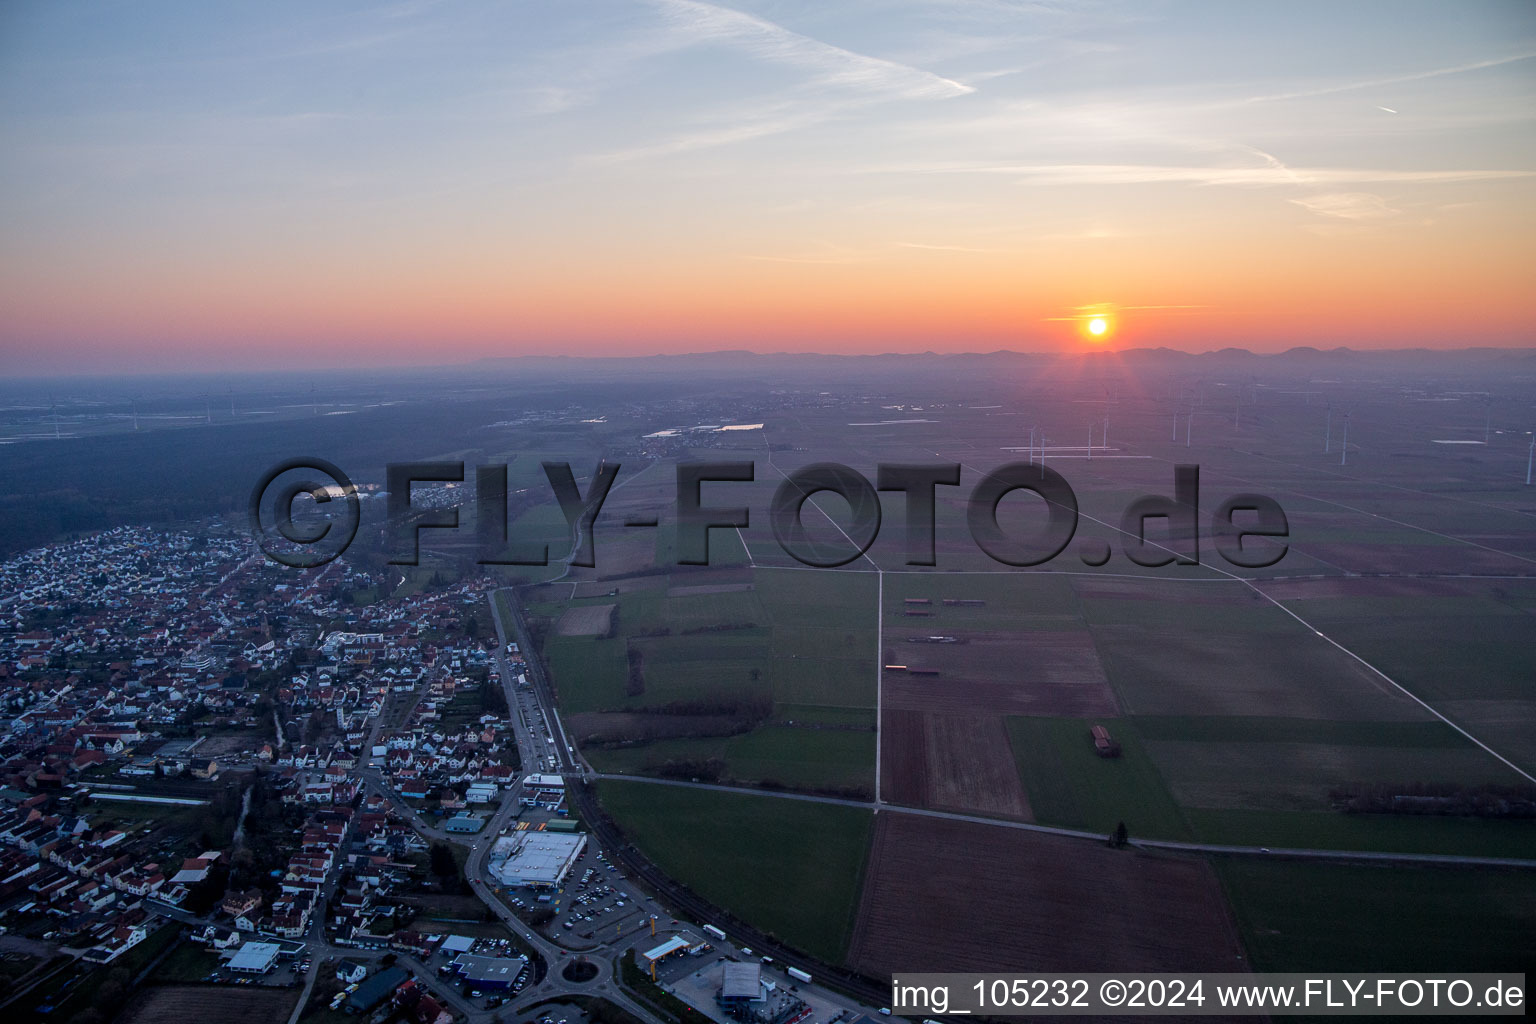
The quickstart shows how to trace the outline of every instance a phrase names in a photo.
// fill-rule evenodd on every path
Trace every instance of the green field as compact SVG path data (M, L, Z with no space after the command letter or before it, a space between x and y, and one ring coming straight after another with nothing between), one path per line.
M1296 743L1429 749L1442 748L1468 749L1474 746L1464 737L1439 720L1375 722L1240 716L1144 716L1137 716L1136 725L1141 737L1149 741Z
M112 973L124 970L129 978L133 978L180 938L181 928L180 924L168 923L160 926L139 943L125 952L113 963L79 971L66 970L22 998L20 1005L31 1008L52 1005L52 1019L65 1021L94 1004L97 994Z
M1282 810L1326 810L1331 807L1330 792L1355 785L1397 785L1421 782L1508 785L1521 781L1517 775L1469 743L1459 747L1407 747L1285 742L1146 741L1147 752L1159 769L1173 796L1183 807Z
M776 703L774 722L791 724L803 723L863 728L873 730L877 722L873 708L854 707L850 708L832 706L785 703Z
M627 668L625 641L621 638L578 637L574 638L553 638L546 644L545 653L562 712L568 714L622 707L626 700L624 691Z
M720 759L726 762L725 778L751 783L770 782L794 788L845 790L873 789L875 676L875 578L869 573L745 571L722 581L733 588L750 579L752 588L689 594L686 587L722 585L721 576L679 570L668 577L615 581L616 594L565 600L559 588L542 589L527 611L552 623L543 649L564 711L568 713L630 711L678 705L698 713L738 717L755 729L740 735L658 740L617 750L591 749L585 752L603 771L654 772L668 761ZM570 606L616 603L615 637L563 637L552 627ZM645 672L643 693L629 693L629 651L639 652Z
M768 699L772 692L770 656L767 631L757 628L656 637L638 637L628 641L643 654L645 689L642 695L625 700L630 706L657 706L681 702L704 704L748 698Z
M877 667L872 656L855 658L806 657L780 656L773 660L773 688L776 705L785 706L820 707L830 710L873 710Z
M1529 872L1366 866L1272 861L1250 858L1216 858L1216 866L1232 905L1255 971L1403 972L1528 971L1536 953L1536 876Z
M1006 722L1009 740L1036 819L1039 823L1109 833L1124 821L1132 837L1191 839L1189 828L1148 755L1133 722L1127 719L1090 720L1010 716ZM1102 758L1095 753L1088 731L1093 724L1104 724L1123 749L1119 758Z
M746 794L740 795L648 783L601 781L597 787L602 805L643 853L669 875L685 882L707 900L787 943L830 962L840 962L846 949L859 899L873 815L854 808Z
M835 787L873 789L874 731L769 726L736 736L661 740L642 746L588 752L589 759L600 771L638 773L654 771L669 760L694 761L719 758L727 763L727 774L732 781L751 783L771 782L794 788Z
M758 594L766 607L775 627L808 627L834 630L858 636L867 632L869 644L873 645L878 592L876 575L872 572L829 570L788 570L760 569L754 573Z
M155 969L151 976L156 983L191 983L200 982L221 965L222 961L217 954L193 942L184 942L173 950Z
M1229 810L1186 809L1183 813L1197 839L1203 842L1281 848L1361 850L1517 858L1529 858L1536 847L1536 821L1421 815L1346 814L1333 811Z

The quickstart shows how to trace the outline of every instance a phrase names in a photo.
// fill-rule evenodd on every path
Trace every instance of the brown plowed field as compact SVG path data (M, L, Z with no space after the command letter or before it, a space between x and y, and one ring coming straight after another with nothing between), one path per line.
M1209 864L1200 858L1116 850L1092 842L1001 827L886 811L877 814L876 834L859 914L847 957L850 965L878 979L898 972L1139 971L1243 971L1249 969L1218 881Z
M889 801L937 809L996 814L1028 820L1033 820L1001 718L995 715L926 713L900 710L885 712L885 734L882 741L882 796Z
M135 996L118 1020L118 1024L206 1024L211 1021L243 1020L258 1021L281 1021L286 1019L297 1000L298 991L258 986L239 987L208 985L165 985L148 987ZM109 1016L114 1008L106 1008Z
M938 670L938 676L923 676L891 671L884 674L883 707L906 710L1077 717L1114 716L1120 710L1096 651L1092 634L1086 630L1032 630L1016 633L947 633L938 627L926 630L887 630L886 646L891 659L912 668ZM930 634L958 635L968 642L957 644L910 643L905 638Z
M557 625L557 633L562 636L592 636L606 634L611 627L612 618L616 604L580 606L568 609L560 618Z

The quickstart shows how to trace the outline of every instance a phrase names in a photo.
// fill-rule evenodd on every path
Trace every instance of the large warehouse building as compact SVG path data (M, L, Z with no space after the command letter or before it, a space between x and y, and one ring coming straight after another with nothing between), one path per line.
M491 872L506 886L556 887L562 882L584 849L586 842L585 834L567 834L528 830L514 833L498 839L493 847L490 860Z

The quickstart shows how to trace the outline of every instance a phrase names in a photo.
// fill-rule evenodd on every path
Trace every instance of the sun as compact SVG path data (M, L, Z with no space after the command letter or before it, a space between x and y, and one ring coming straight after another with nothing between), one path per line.
M1100 302L1087 305L1081 305L1071 308L1067 315L1051 318L1057 320L1069 322L1080 343L1092 346L1106 345L1117 333L1120 327L1117 307L1110 303Z

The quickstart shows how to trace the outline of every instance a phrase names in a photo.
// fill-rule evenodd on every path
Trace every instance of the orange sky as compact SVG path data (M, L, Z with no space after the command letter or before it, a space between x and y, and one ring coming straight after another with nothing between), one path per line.
M186 9L172 16L176 46L107 4L87 31L44 4L0 25L0 170L10 184L0 197L0 363L18 373L435 363L517 353L616 354L750 348L765 351L1050 350L1084 345L1080 319L1090 307L1110 315L1109 347L1510 346L1534 344L1528 268L1536 265L1536 34L1528 9L1478 5L1387 25L1368 4L1225 13L1172 7L1158 14L977 9L959 16L916 2L880 19L865 10L660 0L587 10L353 12L344 18L282 3L259 25Z

